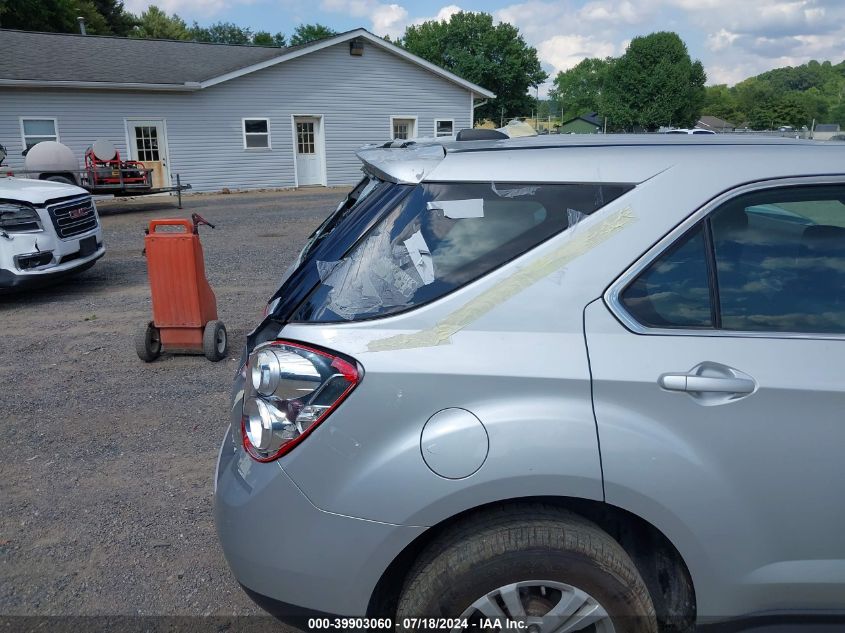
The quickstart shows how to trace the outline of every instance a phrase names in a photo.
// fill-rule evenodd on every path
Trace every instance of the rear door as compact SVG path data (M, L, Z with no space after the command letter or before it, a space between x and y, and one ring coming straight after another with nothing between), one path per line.
M142 162L147 169L152 169L152 187L157 188L165 188L171 185L168 163L165 123L163 120L127 120L127 126L129 131L131 160Z
M778 609L842 609L845 590L845 513L841 504L845 485L845 196L843 183L795 181L756 186L729 196L695 215L660 243L585 311L585 320L607 501L634 511L667 532L691 568L700 615L721 617Z

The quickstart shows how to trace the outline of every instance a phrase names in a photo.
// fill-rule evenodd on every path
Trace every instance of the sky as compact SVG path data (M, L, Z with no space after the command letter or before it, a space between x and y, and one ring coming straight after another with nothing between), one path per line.
M518 27L525 40L538 51L539 59L551 78L559 71L569 69L584 58L622 55L632 37L662 30L676 31L686 43L693 58L703 61L709 84L725 83L730 85L771 68L804 63L812 59L837 63L845 60L845 0L562 0L552 1L534 0L525 2L453 0L454 4L434 1L326 0L146 0L125 0L126 9L138 13L152 3L190 22L209 23L226 20L256 30L291 33L298 24L319 22L340 31L363 27L378 35L401 36L406 26L432 19L445 19L458 10L489 12L495 20L509 22ZM541 98L547 93L549 82L539 90Z

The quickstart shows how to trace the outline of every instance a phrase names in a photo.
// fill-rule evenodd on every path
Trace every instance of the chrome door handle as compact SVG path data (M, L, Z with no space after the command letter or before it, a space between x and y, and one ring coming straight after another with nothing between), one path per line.
M690 374L670 374L662 374L657 382L662 388L672 391L695 392L702 393L706 392L719 393L750 394L755 390L755 383L752 379L737 377L715 377Z

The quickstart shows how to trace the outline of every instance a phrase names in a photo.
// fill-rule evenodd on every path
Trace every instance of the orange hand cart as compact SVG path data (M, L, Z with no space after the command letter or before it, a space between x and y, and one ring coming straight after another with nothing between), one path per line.
M211 361L219 361L226 356L228 342L225 326L218 318L216 298L205 276L204 257L198 233L199 224L215 227L195 212L190 219L160 219L151 221L145 235L145 249L151 293L153 318L136 336L135 345L138 356L147 363L155 360L162 351L186 353L202 353ZM162 227L170 227L170 230L158 230Z

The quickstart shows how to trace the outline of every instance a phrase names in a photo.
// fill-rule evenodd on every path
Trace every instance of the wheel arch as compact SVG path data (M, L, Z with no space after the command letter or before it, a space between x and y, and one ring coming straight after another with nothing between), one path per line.
M372 593L368 608L369 616L393 614L406 577L418 555L447 529L477 513L493 507L516 506L538 502L557 506L575 513L595 523L617 541L633 560L653 599L662 633L693 630L696 614L695 590L689 568L675 545L653 524L621 508L599 501L568 497L535 496L492 502L468 509L450 517L429 528L401 551L382 574Z

